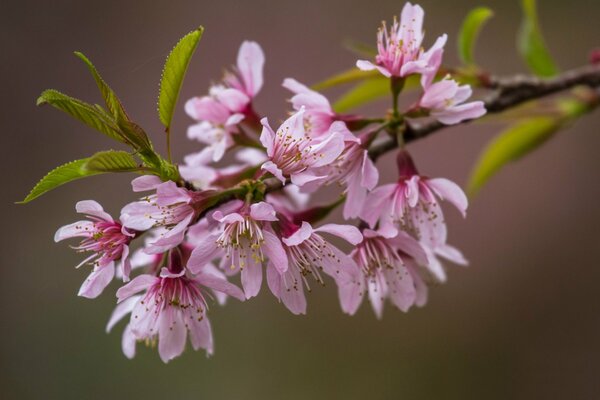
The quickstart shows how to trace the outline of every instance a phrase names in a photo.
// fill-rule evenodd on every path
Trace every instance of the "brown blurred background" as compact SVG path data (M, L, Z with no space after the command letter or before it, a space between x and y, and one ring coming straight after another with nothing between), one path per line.
M193 60L180 98L206 93L209 82L219 78L223 68L233 63L239 45L244 38L259 41L267 54L266 85L257 101L258 109L273 120L281 119L287 107L280 81L289 75L309 84L353 65L356 57L340 45L347 39L373 43L378 24L400 12L403 1L156 1L3 1L0 8L2 146L3 150L2 233L0 297L0 399L201 398L212 399L534 399L591 399L600 397L600 268L599 112L582 119L531 156L503 170L472 203L466 221L449 209L450 242L460 247L472 262L468 269L451 268L449 283L433 289L428 306L404 314L387 306L383 321L377 321L366 303L353 319L341 313L332 287L311 293L308 317L294 317L264 289L260 297L244 304L232 300L225 308L213 307L210 315L216 339L216 355L210 359L192 350L165 366L154 352L139 344L137 357L129 362L120 349L122 324L109 336L103 330L115 303L113 287L95 302L75 296L87 271L72 269L81 257L52 240L56 228L75 219L74 202L93 197L114 214L135 196L129 191L129 176L96 177L68 185L26 206L14 205L45 172L60 164L115 145L108 140L51 108L35 109L35 98L44 89L52 87L89 101L100 101L92 77L71 51L80 50L89 56L123 100L131 115L163 146L156 110L157 85L164 58L178 38L201 23L207 31ZM526 70L515 54L515 34L519 19L518 1L425 0L427 44L443 31L450 34L447 57L454 64L456 32L465 13L477 4L491 6L497 13L482 33L476 56L483 65L505 75ZM564 69L584 64L589 50L599 44L599 1L538 1L550 49ZM446 176L463 184L482 146L502 127L497 125L469 125L448 130L411 146L421 170L432 176ZM188 121L180 102L175 119L175 154L180 157L198 147L184 139ZM393 180L393 168L389 168L382 181ZM385 102L369 111L384 110Z

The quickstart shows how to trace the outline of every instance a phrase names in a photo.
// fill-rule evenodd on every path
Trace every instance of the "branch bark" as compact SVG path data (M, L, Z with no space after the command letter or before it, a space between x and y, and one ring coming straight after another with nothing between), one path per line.
M519 75L501 78L491 77L487 86L494 90L484 101L488 113L498 113L517 106L529 101L552 95L578 86L586 86L592 88L600 87L600 65L591 65L567 71L553 78L547 79L541 79L533 76ZM423 123L413 123L407 124L407 128L404 134L404 139L406 143L426 137L435 132L454 125L445 125L435 121L431 121ZM370 157L375 160L387 152L397 147L396 137L391 137L374 145L369 151Z

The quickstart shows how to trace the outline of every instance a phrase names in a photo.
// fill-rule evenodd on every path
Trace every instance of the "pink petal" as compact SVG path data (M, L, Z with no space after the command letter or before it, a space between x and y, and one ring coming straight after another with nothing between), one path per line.
M91 200L86 200L80 201L76 204L76 212L84 214L94 216L106 221L113 222L113 218L109 214L105 212L100 204L95 201Z
M393 245L397 247L402 251L412 257L421 265L427 265L428 262L428 258L425 251L419 242L412 237L404 231L400 231L397 236L390 240L393 244Z
M263 235L264 239L263 248L264 253L281 274L288 269L288 259L285 251L278 237L273 233L267 230L263 230Z
M266 117L260 120L263 127L261 132L260 139L261 143L265 148L269 157L273 156L274 146L276 134L270 126L267 118Z
M216 241L220 235L217 234L208 235L199 237L195 247L191 254L186 267L194 274L201 272L203 267L211 262L216 258L217 258L222 251L217 245Z
M365 60L359 60L356 62L356 66L361 70L366 71L370 71L376 69L382 74L386 77L391 77L392 75L389 70L388 70L384 67L379 66L374 64L369 61Z
M288 246L296 246L302 243L309 238L313 233L313 229L309 222L303 221L299 229L294 232L293 234L286 238L282 238L283 243Z
M216 93L216 97L219 102L228 108L230 112L234 113L238 113L242 112L250 101L251 100L248 95L236 89L232 88L226 88L221 90Z
M116 306L107 324L106 328L106 332L109 333L116 324L123 318L128 314L131 313L138 300L143 296L139 295L130 297Z
M435 249L435 252L439 255L452 262L459 265L468 266L468 260L464 256L460 250L448 244L443 244L445 245L440 246Z
M241 280L245 295L247 300L256 296L260 290L262 282L262 265L258 262L250 257L246 261L246 266L241 269Z
M475 101L469 103L463 104L439 111L435 111L430 114L441 123L448 125L456 124L465 120L478 118L486 114L486 110L483 101Z
M372 161L368 156L368 152L366 150L363 152L362 175L361 185L367 189L371 190L377 185L379 178L379 172L378 170Z
M132 359L135 355L136 346L137 340L131 329L131 325L128 323L124 330L122 337L122 350L124 354L128 359Z
M325 232L339 237L354 245L361 243L363 239L363 237L360 231L357 227L351 225L331 224L326 224L319 227L314 230L316 232Z
M177 320L175 315L175 311L167 309L161 313L158 327L159 331L159 338L158 349L161 360L166 363L178 356L182 353L185 347L187 331L183 321Z
M338 288L338 295L341 307L344 313L351 315L354 315L362 302L364 290L363 285L364 285L362 277L357 275L355 280L336 281Z
M258 43L251 41L244 41L242 44L238 53L237 64L238 69L243 80L246 92L250 97L254 97L261 89L263 84L263 69L265 61L264 53Z
M93 228L93 222L89 221L79 221L59 228L55 234L54 238L55 242L58 242L67 239L75 237L87 237L91 236L91 231Z
M258 202L260 203L255 203L251 205L250 210L250 214L251 218L257 221L277 221L276 213L272 205L266 202Z
M427 179L426 184L442 199L448 201L456 207L465 218L468 205L468 198L460 187L456 183L444 178L435 178L433 179Z
M148 288L156 282L158 278L152 275L144 274L145 275L140 275L131 280L128 284L118 289L116 294L118 299L119 303L139 292Z
M291 268L282 276L270 262L266 270L267 275L267 282L270 289L274 296L280 300L287 307L289 311L296 315L302 314L306 314L306 309L307 305L302 282L299 272L295 268Z
M286 179L283 175L282 171L276 164L271 161L266 161L261 167L261 169L271 173L274 176L284 184L286 183Z
M215 291L221 292L233 297L241 301L245 300L244 292L235 285L229 282L225 279L203 271L195 276L194 279L202 285L211 289Z
M133 192L147 191L155 189L162 183L162 180L158 177L154 175L144 175L134 179L131 183Z
M201 348L205 349L208 355L211 355L213 352L213 342L212 331L211 327L210 322L206 316L200 321L194 320L189 329L190 333L190 340L194 349L197 350Z
M384 280L372 277L367 279L369 299L375 314L378 319L382 319L385 298L387 295L387 286Z
M101 267L96 267L92 273L88 276L80 288L78 296L84 297L92 299L100 295L112 280L115 273L114 262L113 262Z

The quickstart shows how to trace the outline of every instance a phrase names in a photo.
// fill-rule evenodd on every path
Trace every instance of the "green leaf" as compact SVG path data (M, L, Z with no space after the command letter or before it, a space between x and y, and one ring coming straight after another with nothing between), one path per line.
M182 38L173 49L167 58L163 69L158 102L158 111L160 120L166 128L169 128L172 120L173 114L177 100L189 63L203 33L203 27L200 27L196 30L191 32Z
M486 7L478 7L472 10L471 10L464 20L458 36L458 46L460 59L465 64L474 64L474 59L473 54L476 42L480 31L484 23L493 16L493 11Z
M101 173L102 172L88 170L85 166L89 160L86 158L70 162L58 167L51 171L43 178L39 181L23 201L18 202L22 204L27 203L47 192L59 186L71 181Z
M371 79L358 84L352 89L345 93L342 97L337 100L333 106L334 110L339 113L347 112L355 108L386 96L390 95L390 80L382 76Z
M37 105L49 104L58 109L68 114L92 128L101 132L113 139L123 143L128 143L127 139L123 137L118 127L108 114L97 105L92 105L66 95L55 90L46 90L40 96L37 101Z
M95 67L87 57L82 52L75 52L74 54L84 62L87 66L94 78L105 102L108 109L115 119L119 120L120 119L129 120L129 119L120 101L115 93L106 83L100 75Z
M380 73L376 70L372 71L363 71L357 68L352 68L352 69L342 72L313 85L312 84L312 89L318 91L341 85L367 79L379 77Z
M87 170L99 172L128 172L139 171L143 169L136 161L130 153L123 151L108 150L97 153L91 157L89 159L85 166Z
M547 49L540 27L538 19L535 0L521 0L521 3L524 15L518 37L518 48L520 53L528 66L533 73L541 77L549 77L557 74L558 69L550 54Z
M483 152L474 168L468 185L470 194L474 194L501 168L507 163L518 159L537 148L550 138L561 127L561 119L550 116L539 116L518 122L497 136L492 141Z

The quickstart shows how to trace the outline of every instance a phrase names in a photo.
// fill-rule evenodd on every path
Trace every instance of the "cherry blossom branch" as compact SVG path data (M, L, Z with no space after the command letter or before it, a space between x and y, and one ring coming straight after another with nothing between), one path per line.
M543 79L533 76L518 75L510 77L489 77L486 82L486 87L494 90L484 102L488 113L498 113L520 105L526 102L555 94L577 86L586 86L592 88L600 87L600 65L590 65L567 71L553 78ZM431 121L421 124L409 123L404 134L404 139L406 143L426 137L433 133L450 126L436 121ZM385 140L372 146L369 152L370 157L375 160L387 152L397 147L397 140L394 135Z

